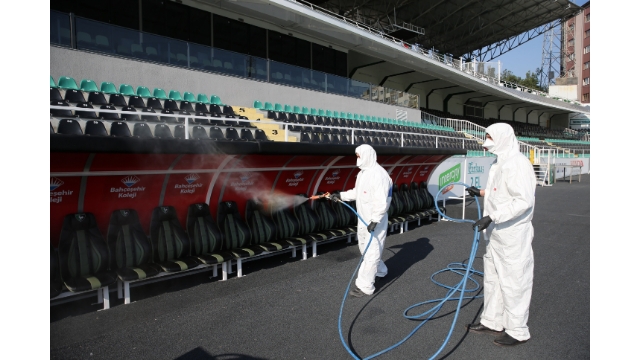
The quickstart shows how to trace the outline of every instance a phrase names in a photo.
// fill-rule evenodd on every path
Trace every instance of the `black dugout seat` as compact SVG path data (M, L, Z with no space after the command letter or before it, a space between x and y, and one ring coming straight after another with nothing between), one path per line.
M319 219L319 229L320 229L333 235L333 237L338 237L350 235L351 232L347 229L339 227L338 216L331 204L332 201L328 199L320 199L313 202L314 207ZM321 195L324 193L319 193L315 195Z
M226 249L223 235L219 228L212 218L208 204L204 203L197 203L189 206L187 217L187 232L191 240L192 248L192 255L203 264L211 265L224 263L234 257Z
M221 229L225 240L225 246L236 259L246 258L261 254L264 250L257 246L252 246L252 234L250 228L240 215L237 205L234 201L226 201L220 203L218 209L218 220L217 222Z
M161 270L159 266L153 263L152 250L151 244L140 223L138 215L136 211L132 209L120 209L112 212L109 223L107 235L107 239L109 250L111 255L110 268L115 271L119 279L123 281L131 281L144 279L158 275Z
M273 220L267 216L262 204L255 200L249 199L246 204L245 214L245 218L251 230L253 242L265 251L272 252L281 251L290 247L290 244L286 240L277 241L277 231L276 226Z
M58 248L62 281L68 290L72 292L79 292L100 289L114 283L116 279L115 272L108 270L109 262L109 253L107 245L98 228L94 215L90 213L77 213L65 215Z
M190 256L190 242L186 232L182 229L177 217L175 210L172 206L158 206L152 212L150 232L154 258L154 262L160 266L164 272L175 272L187 270L198 266L199 262Z

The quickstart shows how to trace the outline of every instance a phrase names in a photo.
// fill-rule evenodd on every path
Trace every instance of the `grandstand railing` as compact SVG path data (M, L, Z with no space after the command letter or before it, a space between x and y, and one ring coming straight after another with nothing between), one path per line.
M341 130L346 130L349 134L351 144L355 144L356 138L355 131L362 131L374 132L384 134L399 134L401 139L400 144L402 148L406 145L405 140L405 135L416 135L425 137L434 138L436 148L440 147L438 143L439 139L462 140L463 148L465 143L473 140L453 136L449 136L411 132L380 130L366 128L344 127L304 124L285 122L270 119L267 121L246 119L201 116L180 114L170 114L135 112L118 110L98 109L90 109L81 107L67 106L60 106L50 105L50 109L80 111L84 112L91 111L103 113L125 114L124 115L153 116L175 118L177 123L154 122L129 120L100 120L107 122L122 122L130 124L141 123L152 124L181 125L185 125L185 139L189 139L190 135L188 130L192 130L196 126L214 127L219 125L209 124L199 124L191 121L198 119L207 120L222 120L220 121L230 120L241 123L252 123L273 124L281 126L285 132L284 141L288 143L288 139L292 132L291 127L308 127L321 129L326 128ZM84 120L83 118L71 117L55 117L61 119L66 118ZM85 119L88 120L97 120L95 119Z
M206 46L130 29L50 10L50 43L76 49L93 51L131 58L235 76L272 83L299 87L317 91L384 103L390 105L419 109L419 96L417 95L315 70L296 66L258 57L213 47Z
M402 40L396 38L378 29L353 19L335 13L309 2L302 0L286 0L308 8L315 11L331 17L381 38L394 43L401 47L414 51L428 58L432 59L449 66L452 68L485 81L490 84L534 95L533 96L551 99L555 101L559 101L582 107L584 106L580 103L573 100L557 97L552 97L547 93L540 90L527 88L521 85L501 81L499 72L497 77L493 77L479 72L465 71L465 62L460 59L455 59L449 55L439 53L433 49L430 50L422 48L419 44L409 44ZM541 100L547 102L549 101Z

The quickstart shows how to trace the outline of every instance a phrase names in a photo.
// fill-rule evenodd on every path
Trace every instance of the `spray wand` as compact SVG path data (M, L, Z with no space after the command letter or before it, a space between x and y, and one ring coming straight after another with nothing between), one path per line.
M318 200L322 198L329 198L330 194L331 193L327 192L321 195L314 195L308 198L308 199L313 200Z

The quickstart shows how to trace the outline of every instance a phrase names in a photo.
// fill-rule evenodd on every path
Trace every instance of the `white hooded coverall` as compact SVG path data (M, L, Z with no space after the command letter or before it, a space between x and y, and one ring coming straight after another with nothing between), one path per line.
M484 257L484 306L480 322L487 327L499 331L505 329L506 333L519 341L527 340L531 337L527 325L532 288L534 264L533 252L531 245L534 233L531 221L534 213L536 178L530 160L520 153L518 143L511 125L498 123L488 127L486 131L491 137L495 145L490 151L497 156L497 160L490 169L484 196L484 216L490 216L493 221L486 230L485 237L489 239Z
M378 164L375 150L368 144L357 146L356 152L360 157L357 164L360 169L356 179L355 188L347 191L341 192L340 196L343 201L356 201L356 210L365 221L378 223L373 233L373 238L360 267L355 284L365 294L372 295L375 289L374 284L376 276L383 277L387 275L387 268L381 258L385 242L388 224L388 216L387 212L391 202L392 181L386 170ZM359 250L363 253L371 236L367 229L367 225L358 219L357 231Z

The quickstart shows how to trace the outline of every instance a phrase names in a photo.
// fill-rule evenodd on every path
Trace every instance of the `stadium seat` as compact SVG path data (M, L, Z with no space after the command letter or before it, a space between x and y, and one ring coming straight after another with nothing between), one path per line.
M50 112L51 116L60 117L74 117L74 113L70 110L54 109L50 109ZM64 101L51 101L50 105L54 106L65 107L69 107L68 103Z
M263 110L263 107L262 102L258 101L260 100L255 100L253 104L253 107L259 110Z
M314 205L319 221L319 227L317 228L334 237L341 237L345 236L350 235L350 232L346 229L338 227L338 215L335 211L331 204L332 201L324 199L314 201ZM320 192L315 195L321 195L324 193Z
M99 91L99 90L96 84L93 80L87 79L83 79L81 82L80 89L81 91L88 92Z
M107 245L98 228L94 215L90 213L77 213L69 214L64 217L60 240L58 247L60 264L61 278L66 288L72 292L82 292L92 290L102 290L104 308L109 308L109 297L108 286L116 282L115 272L108 270L110 259Z
M146 107L147 107L145 103L143 98L137 95L131 95L129 98L128 105L138 109L142 109Z
M50 88L58 88L58 87L55 82L52 76L50 76Z
M158 265L166 272L175 272L182 271L194 268L199 264L197 260L190 256L190 242L186 233L182 228L178 220L176 213L175 208L171 206L161 206L154 208L151 218L150 235L153 251L154 263Z
M251 141L255 141L255 139L250 129L243 128L240 132L240 138L244 140Z
M192 254L197 260L203 264L210 265L222 264L223 272L223 280L226 280L226 262L232 259L232 255L226 250L223 235L218 226L214 221L210 212L208 203L197 203L189 206L187 216L187 233L191 241L191 246Z
M98 117L95 112L96 111L84 111L78 110L75 112L75 116L80 118L87 119L98 119ZM94 109L90 102L85 102L83 103L77 104L76 107L88 109Z
M118 94L118 92L114 84L110 82L102 82L101 84L100 91L106 94Z
M262 249L267 252L275 252L288 249L292 246L285 240L278 240L276 226L273 220L265 214L266 212L261 203L252 199L246 201L245 214L245 218L252 234L253 243Z
M246 141L246 139L241 139L236 129L232 127L228 127L225 131L225 137L227 140L240 141Z
M155 97L161 100L165 100L168 99L164 90L159 88L155 88L153 92L153 97Z
M235 201L224 201L219 204L218 209L217 223L222 232L225 243L225 248L232 254L233 258L237 260L238 268L238 276L242 277L241 268L241 259L263 254L264 250L257 246L252 246L252 236L250 228L242 218L239 212Z
M148 88L143 86L138 86L136 90L136 94L141 97L145 98L149 98L152 97L152 96Z
M136 210L132 209L120 209L112 212L110 218L107 233L107 241L109 250L111 255L110 260L110 269L116 272L118 280L118 289L124 284L124 304L130 303L129 284L132 282L150 278L160 274L160 267L153 263L153 254L151 245L140 223Z
M116 113L106 112L100 112L98 116L103 119L108 120L120 120L120 114ZM100 106L101 111L102 110L118 110L112 105L104 105Z
M175 101L171 99L166 99L164 102L164 109L174 111L180 111L180 109Z
M122 95L129 96L133 96L137 94L134 91L132 86L128 84L121 84L119 90L119 91Z
M147 107L152 109L159 110L164 110L164 108L161 102L158 98L154 97L149 97L147 100Z
M207 105L211 103L210 102L208 96L205 94L200 93L200 94L197 95L197 102Z
M103 93L98 91L92 91L94 92L89 92L87 101L93 105L104 105L108 104L108 103Z
M107 130L106 129L102 121L99 121L94 120L90 121L87 121L85 125L85 135L96 136L108 136Z
M210 137L207 133L206 129L203 126L197 125L192 128L192 139L200 140L205 139L209 139Z
M177 123L178 121L178 119L174 117L162 116L161 114L160 120L164 122L173 123ZM173 115L174 114L173 111L164 109L159 113L164 114L169 114Z
M113 105L113 106L122 107L127 106L126 100L125 99L123 95L119 94L111 94L109 97L109 103Z
M80 90L71 89L67 89L65 93L65 95L64 100L70 103L81 103L86 101L83 94Z
M274 141L269 139L263 129L257 129L256 128L254 137L256 141Z
M80 125L77 120L69 119L61 119L58 125L58 129L57 133L59 134L72 135L83 135L83 133Z
M146 113L156 113L153 109L149 108L142 108L141 111L143 114L141 117L142 121L157 122L161 121L160 120L157 115L143 115Z
M211 104L215 104L216 105L221 106L223 105L220 98L216 95L211 95L210 102Z
M149 125L145 123L136 123L135 125L134 123L133 135L142 138L152 138L153 136L150 129Z
M170 129L168 125L162 124L156 124L154 128L154 137L157 138L164 139L168 139L173 138L173 136Z
M58 83L58 87L62 89L69 90L79 90L79 89L76 82L73 78L65 76L63 76L59 78Z
M51 87L53 88L50 88L50 101L62 101L63 99L59 91L56 86L56 88Z
M129 113L125 113L121 114L123 120L130 121L140 121L140 118L136 109L132 106L126 106L121 109L121 111L127 112Z
M110 135L112 136L119 137L131 137L131 133L129 128L127 124L123 122L116 121L111 123Z
M168 98L175 101L182 101L184 100L180 92L175 90L170 90ZM186 61L186 56L185 59Z
M174 128L174 138L179 139L185 139L185 129L184 125L176 125Z

